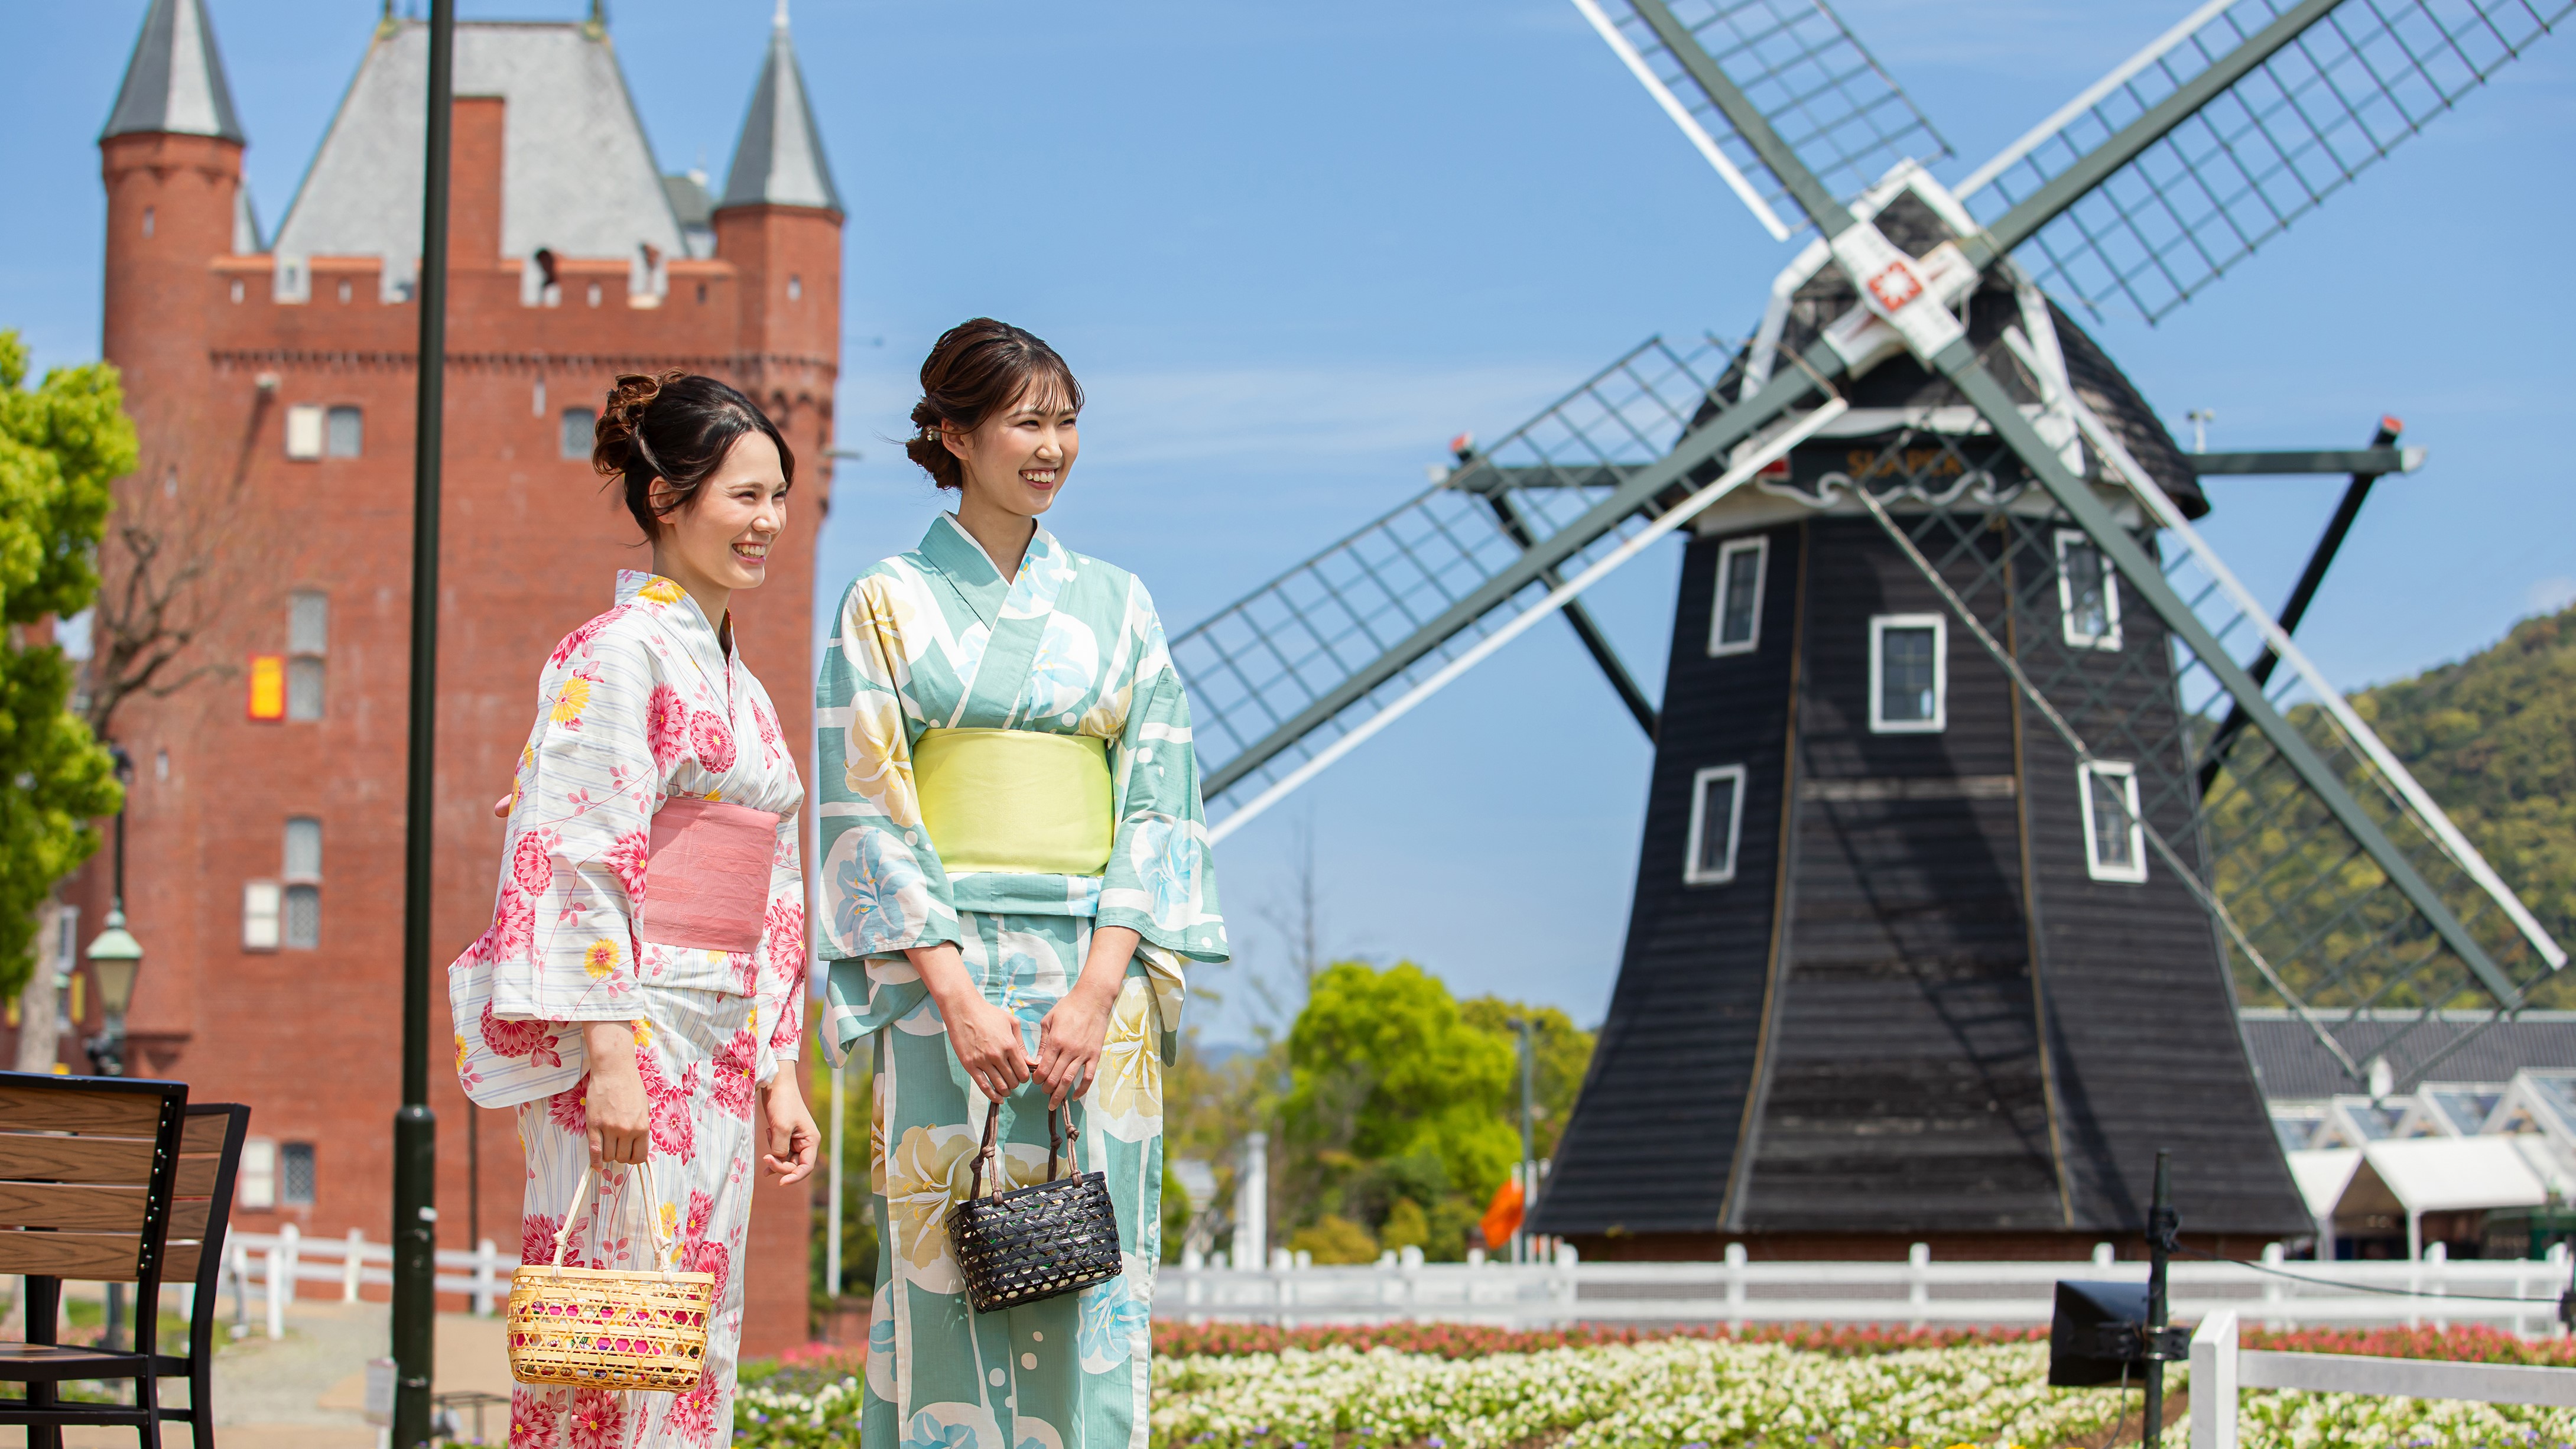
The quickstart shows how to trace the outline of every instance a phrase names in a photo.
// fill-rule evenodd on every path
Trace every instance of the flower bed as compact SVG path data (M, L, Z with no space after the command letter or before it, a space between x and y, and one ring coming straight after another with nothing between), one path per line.
M2139 1394L2106 1389L2052 1390L2044 1386L2047 1350L2039 1329L1915 1330L1789 1325L1731 1335L1703 1330L1653 1333L1581 1327L1525 1333L1443 1324L1285 1330L1251 1325L1156 1324L1152 1440L1161 1449L1886 1449L2040 1449L2136 1441ZM2240 1423L2246 1449L2576 1449L2576 1410L2265 1391L2244 1396ZM747 1372L736 1410L736 1445L764 1449L857 1446L864 1349L816 1345ZM2489 1328L2246 1331L2247 1347L2576 1366L2576 1340L2524 1340ZM2169 1387L2186 1392L2188 1375L2176 1365Z

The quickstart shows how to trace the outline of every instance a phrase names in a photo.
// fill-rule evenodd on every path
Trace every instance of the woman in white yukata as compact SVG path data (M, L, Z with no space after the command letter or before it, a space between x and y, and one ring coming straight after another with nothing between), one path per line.
M913 551L873 565L846 592L818 681L822 941L831 960L826 1038L841 1052L866 1039L874 1062L871 1187L880 1248L861 1419L865 1449L1145 1449L1150 1381L1148 1306L1161 1247L1162 1071L1177 1043L1185 962L1226 960L1186 701L1149 595L1132 573L1067 549L1037 521L1059 497L1077 455L1080 387L1053 349L1021 329L978 318L943 335L926 364L908 454L960 498ZM1047 1177L1049 1105L1064 1104L1077 1130L1074 1170L1104 1173L1118 1222L1123 1274L1078 1293L985 1314L973 1313L949 1242L948 1211L968 1193L988 1101L1001 1103L1000 1187L1020 1187Z
M537 718L502 812L509 822L492 927L449 968L459 1079L479 1106L516 1106L527 1171L522 1261L547 1263L586 1172L602 1173L569 1235L563 1261L596 1268L657 1267L656 1229L677 1242L679 1268L713 1273L716 1300L701 1380L683 1394L518 1387L512 1396L512 1449L595 1449L728 1443L744 1300L742 1262L755 1162L783 1187L810 1173L820 1138L797 1085L806 957L798 835L803 789L772 704L735 649L731 601L764 581L767 555L784 527L795 458L776 428L745 396L717 380L678 373L620 377L597 424L594 467L622 481L623 501L652 544L653 572L620 571L613 606L563 639L541 672Z

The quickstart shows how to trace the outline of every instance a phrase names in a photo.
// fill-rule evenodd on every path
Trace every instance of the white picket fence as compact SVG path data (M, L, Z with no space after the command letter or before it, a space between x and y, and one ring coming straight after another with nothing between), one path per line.
M268 1338L283 1337L285 1303L298 1298L330 1297L345 1302L359 1302L363 1286L391 1287L393 1251L390 1245L370 1242L354 1228L345 1238L306 1237L290 1222L276 1234L231 1233L224 1244L224 1291L234 1294L237 1316L247 1319L250 1300L260 1301ZM469 1297L474 1314L490 1316L506 1297L509 1272L518 1264L500 1256L492 1240L485 1238L474 1251L440 1250L434 1254L436 1292ZM320 1296L303 1290L301 1284L332 1284L337 1293Z
M2433 1398L2576 1408L2576 1369L2551 1367L2241 1349L2236 1311L2224 1310L2205 1316L2192 1337L2190 1355L2190 1449L2239 1449L2239 1391L2268 1388L2392 1397Z
M1910 1325L2047 1324L2053 1311L2053 1284L2060 1279L2144 1282L2149 1267L2142 1261L2113 1261L2105 1244L2092 1262L1937 1261L1918 1243L1905 1262L1750 1262L1737 1247L1720 1263L1586 1262L1443 1264L1397 1261L1364 1266L1249 1269L1192 1265L1159 1269L1152 1305L1156 1316L1194 1321L1227 1320L1303 1325L1397 1321L1466 1321L1522 1329L1586 1322L1633 1325L1792 1322ZM2559 1294L2571 1277L2563 1247L2547 1261L2446 1261L2437 1250L2422 1261L2284 1262L2275 1244L2265 1261L2309 1283L2227 1263L2177 1259L2171 1268L2172 1316L2182 1323L2231 1309L2267 1325L2486 1323L2526 1334L2553 1331Z

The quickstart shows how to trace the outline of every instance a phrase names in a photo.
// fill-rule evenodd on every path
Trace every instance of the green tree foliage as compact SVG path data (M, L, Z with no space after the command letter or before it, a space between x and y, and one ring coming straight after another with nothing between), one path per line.
M115 370L104 363L50 370L40 388L24 388L28 353L14 332L0 331L0 624L7 628L0 654L0 841L0 994L16 995L31 969L35 913L55 884L97 849L100 835L90 822L117 809L122 799L108 754L68 709L72 670L57 645L35 642L30 625L84 608L98 586L93 554L108 516L111 480L134 469L138 450Z
M1562 1010L1552 1007L1535 1008L1489 995L1462 1002L1462 1017L1471 1026L1500 1036L1517 1048L1517 1030L1510 1023L1525 1016L1533 1022L1533 1154L1541 1159L1551 1158L1587 1072L1595 1044L1594 1034L1578 1028ZM1509 1121L1518 1131L1519 1083L1516 1065L1508 1108Z
M2356 696L2355 707L2542 923L2563 945L2576 936L2576 608L2521 621L2503 640L2477 655Z
M1366 1264L1376 1261L1379 1254L1379 1243L1366 1228L1338 1214L1327 1213L1314 1223L1299 1229L1291 1235L1288 1244L1291 1251L1309 1253L1315 1264L1328 1265Z
M1288 1089L1278 1108L1285 1135L1279 1197L1282 1229L1330 1230L1338 1252L1351 1246L1327 1219L1342 1219L1381 1247L1420 1246L1432 1260L1455 1260L1465 1253L1468 1228L1507 1177L1520 1152L1518 1046L1510 1021L1525 1014L1535 1022L1538 1152L1550 1152L1588 1066L1593 1039L1555 1009L1535 1009L1489 996L1460 1004L1438 978L1407 962L1382 970L1360 962L1340 962L1316 974L1307 1003L1285 1040Z
M1293 1145L1311 1149L1327 1173L1374 1162L1411 1160L1426 1174L1436 1165L1449 1186L1474 1194L1491 1192L1504 1179L1518 1153L1518 1139L1506 1116L1512 1099L1514 1053L1508 1041L1471 1026L1442 982L1407 961L1380 972L1361 962L1341 962L1322 972L1288 1037L1291 1085L1284 1113Z
M2469 658L2352 696L2354 707L2552 934L2564 941L2576 924L2576 610L2525 620L2497 644ZM2299 786L2269 745L2247 736L2233 751L2211 817L2219 893L2293 987L2314 1005L2479 1006L2487 999L2383 875L2327 818L2322 803ZM2528 981L2542 971L2534 953L2493 905L2412 826L2399 821L2386 794L2338 742L2315 705L2301 705L2287 714L2509 974ZM2266 1005L2279 1000L2243 959L2236 963L2244 1000ZM2551 979L2532 996L2536 1006L2576 1003L2570 983Z

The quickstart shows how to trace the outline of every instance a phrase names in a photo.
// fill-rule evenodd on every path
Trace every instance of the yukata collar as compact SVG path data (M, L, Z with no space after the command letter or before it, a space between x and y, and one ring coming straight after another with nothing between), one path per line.
M1043 525L1036 526L1015 577L1007 583L983 546L968 533L953 513L942 512L933 520L918 549L963 601L988 627L996 625L1004 614L1027 615L1045 611L1033 605L1043 602L1050 607L1068 560L1065 550Z
M619 606L633 605L644 610L713 682L728 678L730 659L715 626L709 623L695 598L674 580L644 571L619 570L616 582L616 601Z

